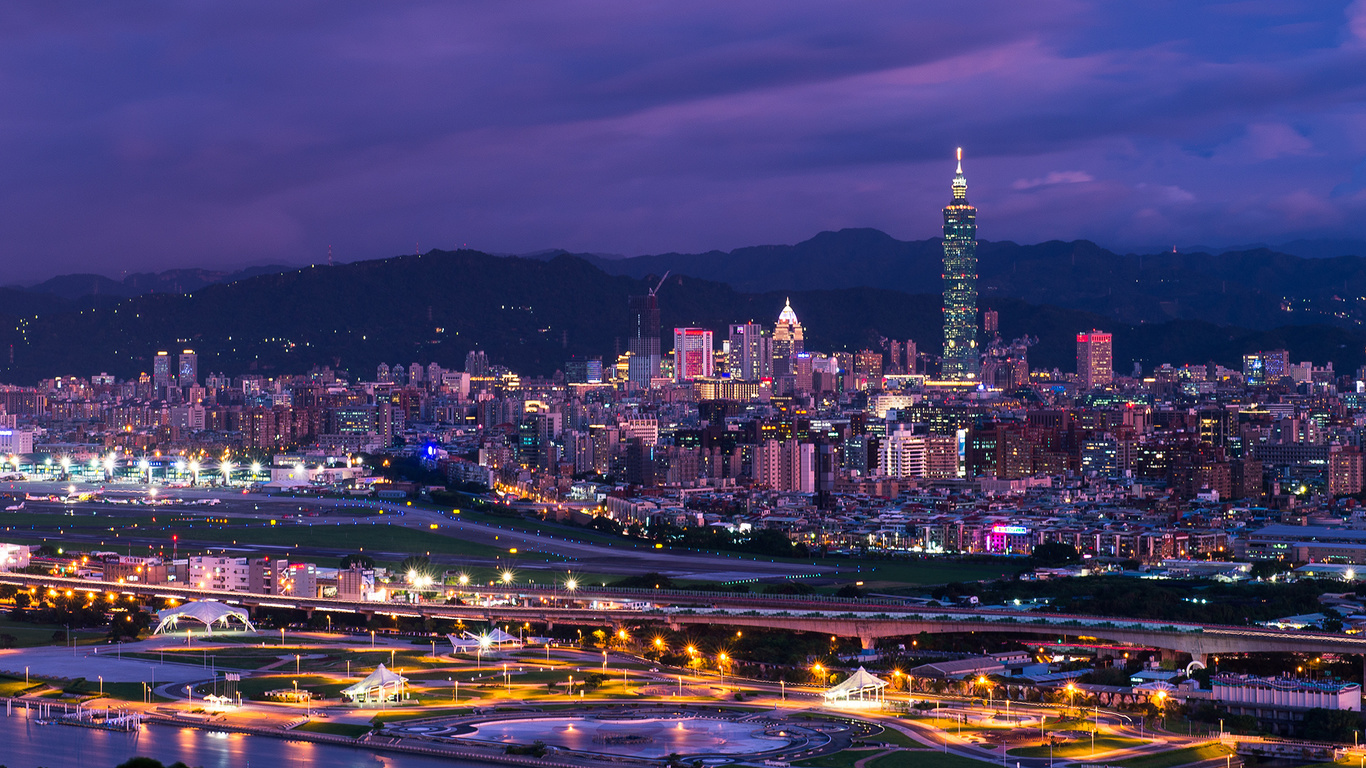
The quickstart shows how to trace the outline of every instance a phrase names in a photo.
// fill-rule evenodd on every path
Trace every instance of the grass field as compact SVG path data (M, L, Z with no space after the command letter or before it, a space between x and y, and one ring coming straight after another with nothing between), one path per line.
M300 731L338 735L350 738L357 738L369 732L372 727L365 725L312 720L293 729Z
M912 753L901 752L885 755L870 762L867 768L903 768L908 765L917 768L982 768L987 765L994 765L995 763L989 763L955 755L932 751L919 751Z
M1074 741L1054 746L1051 753L1054 757L1089 757L1092 753L1092 742L1088 737ZM1094 748L1096 753L1112 750L1133 747L1148 743L1142 739L1120 737L1100 736L1095 739ZM1045 745L1011 749L1009 755L1020 757L1048 757L1051 749Z
M882 732L872 736L864 737L864 740L892 744L897 746L917 749L925 747L898 730L891 728L883 728Z
M1223 757L1232 753L1231 749L1218 744L1208 744L1201 746L1167 751L1116 762L1115 765L1125 768L1170 768L1200 761Z
M64 643L67 631L64 626L12 621L8 619L0 619L0 635L9 635L15 639L12 647L21 648ZM72 634L78 644L90 644L105 639L106 629L95 630L73 630ZM60 639L56 639L55 633L60 633Z
M852 768L857 761L879 754L881 750L875 749L847 749L836 753L793 762L792 765L807 768ZM915 757L919 757L921 753L917 752ZM901 765L909 764L904 761Z

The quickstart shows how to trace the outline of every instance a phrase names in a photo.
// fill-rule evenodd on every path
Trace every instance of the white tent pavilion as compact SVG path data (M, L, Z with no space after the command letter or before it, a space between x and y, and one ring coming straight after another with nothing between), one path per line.
M452 642L455 653L468 653L480 651L500 650L509 645L514 648L521 647L522 641L500 629L494 628L491 631L477 635L467 630L461 635L450 634L447 638Z
M860 667L857 671L844 681L828 689L824 694L826 703L878 702L882 701L884 689L890 684L867 672L864 668Z
M381 663L375 671L359 682L341 691L341 695L358 703L399 699L408 679L391 671ZM392 689L392 694L388 693Z
M212 600L203 600L165 609L157 612L158 624L153 634L160 634L168 628L175 628L180 619L192 619L205 625L206 629L211 632L215 625L220 625L224 628L228 627L231 619L237 619L250 631L256 631L250 620L248 611L243 608L231 606Z

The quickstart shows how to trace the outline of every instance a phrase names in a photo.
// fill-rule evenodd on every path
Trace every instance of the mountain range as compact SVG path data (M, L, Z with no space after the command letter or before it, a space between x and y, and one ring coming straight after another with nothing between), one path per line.
M942 345L937 241L900 242L872 229L822 233L806 243L686 257L674 254L619 260L559 254L533 258L496 256L466 249L282 271L207 284L193 291L68 299L6 288L0 303L0 381L23 384L54 375L89 375L103 371L125 378L149 371L156 350L197 349L201 372L301 373L316 365L331 365L368 379L378 363L434 362L460 369L467 351L479 346L495 361L527 374L550 375L572 356L612 356L627 347L627 297L655 287L664 271L673 270L659 290L666 349L671 346L668 329L678 326L710 327L722 338L728 323L749 320L772 324L788 297L807 330L808 348L832 351L877 348L884 339L911 339L932 354ZM1217 362L1236 367L1243 352L1286 346L1295 360L1331 361L1346 372L1366 362L1366 334L1347 317L1330 319L1301 310L1312 300L1293 298L1288 312L1266 287L1279 281L1295 296L1316 297L1334 289L1326 280L1366 286L1366 276L1356 258L1308 261L1283 254L1118 256L1085 241L1027 246L983 243L982 304L998 310L1002 335L1038 337L1030 353L1033 366L1071 370L1075 360L1074 333L1097 326L1115 333L1115 368L1126 373L1133 364ZM1216 291L1189 273L1159 278L1161 269L1188 269L1197 275L1230 275ZM1202 305L1217 296L1230 297L1212 309Z
M1032 245L985 241L978 243L979 291L983 308L1008 298L1090 312L1105 318L1106 323L1144 324L1184 319L1263 330L1285 325L1330 324L1358 329L1366 318L1366 257L1303 258L1262 248L1218 253L1118 254L1084 240L1067 242L1053 241ZM580 255L609 273L637 277L668 272L724 282L744 292L859 287L877 287L912 293L940 291L942 250L940 240L901 241L873 228L823 232L795 245L760 246L695 254L671 253L620 259Z

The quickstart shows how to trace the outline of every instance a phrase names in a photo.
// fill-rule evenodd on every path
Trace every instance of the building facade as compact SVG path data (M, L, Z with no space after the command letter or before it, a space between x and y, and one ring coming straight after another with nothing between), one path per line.
M943 265L944 345L942 369L943 378L950 380L976 380L980 366L977 338L978 308L977 303L976 210L966 199L966 180L962 170L960 147L957 172L952 182L952 201L944 209Z

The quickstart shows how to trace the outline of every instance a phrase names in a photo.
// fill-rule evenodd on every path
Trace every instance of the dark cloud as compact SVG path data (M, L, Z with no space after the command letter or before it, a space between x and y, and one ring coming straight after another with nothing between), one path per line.
M935 235L955 147L962 144L984 238L1027 240L1085 237L1122 249L1176 242L1241 242L1310 236L1366 237L1361 173L1366 153L1366 2L1275 1L1106 3L1059 0L954 3L700 2L365 3L339 2L105 5L44 3L0 9L0 258L12 279L37 279L59 271L102 271L323 259L329 245L347 260L463 244L501 252L555 247L627 254L801 240L822 228L873 225L905 238Z

